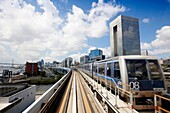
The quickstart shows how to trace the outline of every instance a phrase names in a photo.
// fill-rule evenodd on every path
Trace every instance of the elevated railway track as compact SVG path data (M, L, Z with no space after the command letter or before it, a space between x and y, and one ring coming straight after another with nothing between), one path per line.
M155 112L154 110L147 112L146 111L140 112L135 110L134 107L133 98L134 98L132 93L130 92L126 92L127 95L129 95L129 102L126 102L120 99L120 95L123 90L121 88L117 87L116 92L114 92L109 89L108 88L97 81L93 79L81 71L79 70L74 69L65 76L57 83L49 89L48 93L43 95L44 96L40 97L39 102L34 102L28 109L23 112L26 113L30 113L34 112L35 113L155 113L160 113L164 112L166 113L170 113L169 111L159 106L159 102L158 100L162 99L166 99L156 95L155 96ZM48 100L46 96L47 96L48 95ZM51 95L48 94L50 92Z
M103 113L105 112L103 108L99 102L95 99L93 94L89 88L85 81L80 74L73 70L72 75L69 81L65 91L61 100L59 106L56 106L56 113Z

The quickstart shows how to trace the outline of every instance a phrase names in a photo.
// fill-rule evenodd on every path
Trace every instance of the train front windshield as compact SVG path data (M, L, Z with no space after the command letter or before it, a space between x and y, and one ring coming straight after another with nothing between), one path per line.
M163 80L163 76L159 65L157 60L133 60L127 59L129 60L126 60L127 71L128 75L130 81L137 80Z

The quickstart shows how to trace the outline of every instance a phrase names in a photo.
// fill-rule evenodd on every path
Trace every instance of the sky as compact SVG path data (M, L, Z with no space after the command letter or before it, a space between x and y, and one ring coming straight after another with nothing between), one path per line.
M142 51L148 50L149 55L157 56L159 58L168 58L170 55L170 0L0 0L0 62L12 62L12 58L14 61L14 63L24 63L27 61L31 61L35 62L44 59L45 62L60 61L64 60L67 57L71 57L78 61L79 61L80 56L88 54L90 50L97 48L102 49L104 53L107 57L111 55L110 48L110 42L109 23L114 20L117 16L122 15L134 17L139 19L140 35L140 42Z

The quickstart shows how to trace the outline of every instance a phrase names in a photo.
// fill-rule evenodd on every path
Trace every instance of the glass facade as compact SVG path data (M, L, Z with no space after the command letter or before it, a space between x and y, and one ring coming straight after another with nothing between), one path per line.
M103 51L99 49L94 49L96 50L91 50L89 54L89 58L90 60L95 57L103 55Z
M139 24L138 19L130 17L122 16L117 17L114 21L110 23L110 37L111 51L111 55L112 57L116 56L129 55L139 55L141 54L140 45L139 27Z

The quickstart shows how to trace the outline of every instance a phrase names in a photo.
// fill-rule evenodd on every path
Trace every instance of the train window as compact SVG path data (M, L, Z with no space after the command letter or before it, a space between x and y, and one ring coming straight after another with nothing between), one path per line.
M96 73L97 73L97 65L95 64L93 64L93 72Z
M105 75L105 64L99 64L98 70L99 68L99 74Z
M111 63L107 63L107 76L111 77L113 75L112 71L113 69L113 64Z
M147 69L147 65L146 60L126 60L127 71L129 79L132 80L149 80Z
M162 76L160 67L157 60L148 60L149 65L151 74L151 78L154 80L162 80Z
M90 71L90 64L86 64L88 65L85 65L85 69L89 71Z
M120 71L119 64L120 63L116 62L114 64L114 78L121 79Z

